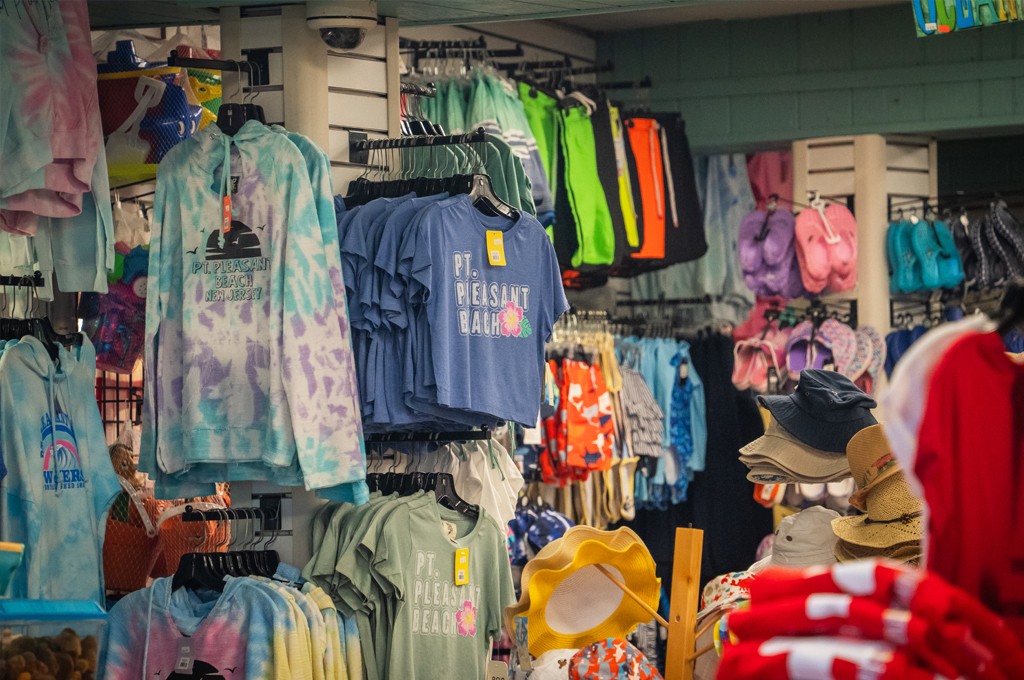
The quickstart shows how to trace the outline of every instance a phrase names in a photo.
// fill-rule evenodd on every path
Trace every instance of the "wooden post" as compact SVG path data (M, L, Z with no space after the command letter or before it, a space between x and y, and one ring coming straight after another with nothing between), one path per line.
M689 528L676 528L666 659L666 680L692 680L694 666L693 662L696 640L696 617L699 606L703 531Z

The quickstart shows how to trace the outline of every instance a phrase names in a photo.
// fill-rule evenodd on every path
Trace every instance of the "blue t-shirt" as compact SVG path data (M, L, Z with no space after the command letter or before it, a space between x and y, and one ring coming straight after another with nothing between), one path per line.
M452 408L472 410L526 426L535 426L540 406L544 348L556 320L568 309L554 250L543 228L535 218L521 211L517 220L486 216L475 208L470 197L463 195L424 210L419 226L411 276L424 288L438 403ZM486 231L502 231L506 266L494 266L488 262Z

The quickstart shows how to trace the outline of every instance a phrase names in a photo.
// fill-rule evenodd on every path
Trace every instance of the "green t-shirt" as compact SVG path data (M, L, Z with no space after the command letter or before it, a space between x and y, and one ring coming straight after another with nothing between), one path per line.
M484 678L490 639L500 636L504 608L515 601L510 565L505 545L505 536L494 520L482 508L477 521L433 503L408 508L408 515L394 515L384 526L378 538L377 556L387 555L375 563L374 570L393 584L395 607L388 665L389 677L411 680L450 680L456 670L460 679ZM455 585L455 552L461 548L469 549L468 584ZM446 530L454 531L454 541L447 536Z

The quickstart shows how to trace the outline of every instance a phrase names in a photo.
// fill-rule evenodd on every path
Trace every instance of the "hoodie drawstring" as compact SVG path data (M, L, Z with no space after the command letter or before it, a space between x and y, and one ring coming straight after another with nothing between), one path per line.
M146 634L146 641L144 649L142 673L142 677L141 680L149 680L147 671L148 665L148 657L150 644L151 624L152 620L153 602L154 596L153 591L153 587L149 588L150 595L147 615Z
M57 426L56 418L55 395L55 377L53 364L51 362L48 373L47 392L50 421L50 465L53 476L53 481L55 492L58 497L61 495L60 487L59 462L57 447L56 430Z

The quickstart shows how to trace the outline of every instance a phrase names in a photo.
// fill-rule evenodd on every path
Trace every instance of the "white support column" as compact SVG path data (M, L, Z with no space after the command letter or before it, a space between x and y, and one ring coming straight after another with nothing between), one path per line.
M401 56L399 50L399 22L397 17L386 17L385 22L385 43L388 113L388 137L400 137L401 107L401 95L400 68Z
M856 293L858 304L858 324L875 327L884 338L889 331L889 282L886 237L889 220L888 212L887 163L886 139L879 135L862 135L854 138L854 205L858 227L858 282Z
M284 98L284 117L288 130L308 136L319 148L327 149L329 144L328 75L327 47L315 32L306 26L305 4L282 6L282 71L286 94Z

